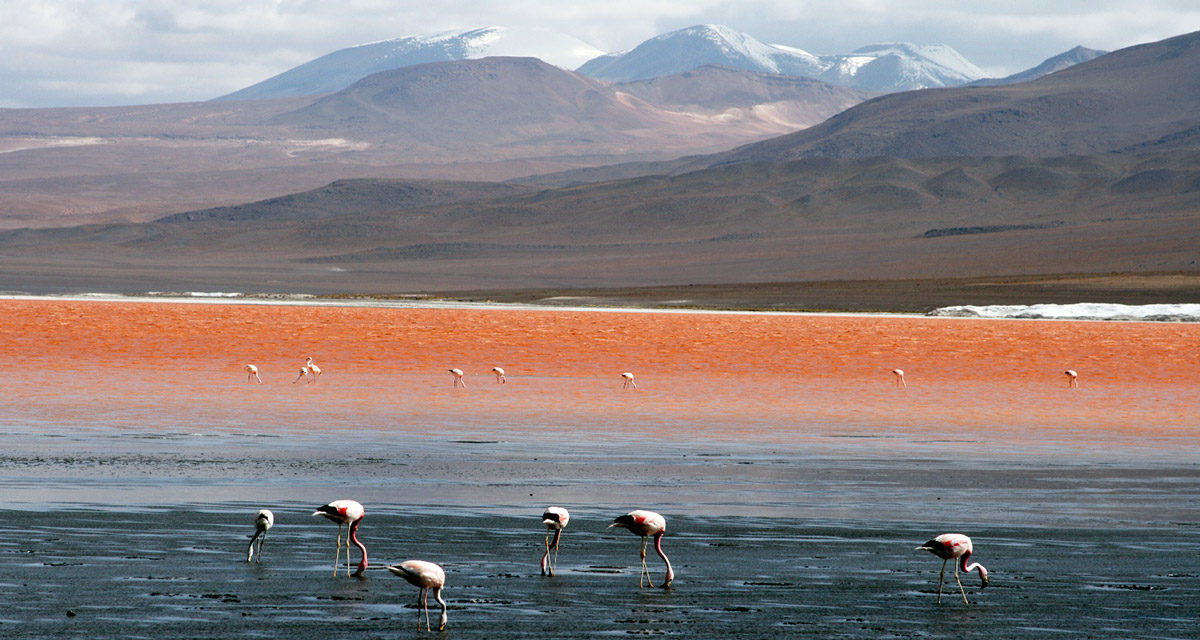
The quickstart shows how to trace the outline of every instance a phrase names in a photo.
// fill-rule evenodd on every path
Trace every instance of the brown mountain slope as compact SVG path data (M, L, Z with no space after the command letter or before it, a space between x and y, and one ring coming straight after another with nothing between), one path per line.
M817 156L842 157L892 156L897 157L982 156L1014 155L1044 157L1140 149L1165 149L1196 146L1200 128L1200 31L1158 42L1123 49L1028 83L998 87L968 87L892 94L863 103L815 127L704 160L705 166L727 162L778 161Z
M1195 271L1200 235L1200 156L1188 152L1045 159L816 159L787 163L746 163L673 177L662 176L513 195L477 190L470 201L402 209L387 206L396 192L371 183L341 183L338 194L314 208L311 202L266 202L274 211L255 215L175 217L155 223L0 233L0 290L51 290L74 281L76 287L125 290L219 289L389 293L433 289L639 286L672 284L867 279L972 277L1006 274ZM338 201L357 203L349 210L333 209Z

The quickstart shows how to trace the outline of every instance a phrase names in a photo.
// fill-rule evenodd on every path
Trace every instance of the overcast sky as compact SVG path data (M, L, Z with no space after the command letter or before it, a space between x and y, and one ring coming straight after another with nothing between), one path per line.
M1109 50L1200 30L1200 2L1193 0L1019 0L971 2L960 0L649 0L434 0L412 1L364 0L0 0L0 107L95 106L203 100L226 94L338 49L377 40L486 26L537 26L570 34L607 51L624 50L661 33L700 23L723 24L766 42L789 45L819 54L844 53L868 44L886 42L939 43L951 46L990 75L1001 76L1028 68L1076 45Z

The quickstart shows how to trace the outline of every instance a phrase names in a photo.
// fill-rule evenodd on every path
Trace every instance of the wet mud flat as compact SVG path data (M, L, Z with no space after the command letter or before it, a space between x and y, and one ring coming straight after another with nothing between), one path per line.
M671 516L664 546L679 574L671 590L638 588L637 537L605 528L611 513L579 509L564 537L557 576L545 579L537 571L543 540L536 517L406 512L398 507L373 507L360 532L373 561L363 578L332 576L334 526L311 517L307 505L276 506L277 524L268 537L262 564L243 562L246 524L256 504L207 508L148 508L140 511L76 509L49 512L5 511L0 631L7 638L178 638L351 636L373 638L422 636L416 632L416 589L385 571L382 565L413 557L439 560L447 570L448 637L475 638L658 636L689 638L1044 638L1048 636L1128 638L1192 638L1200 599L1196 561L1200 545L1194 526L1054 528L985 526L973 528L977 560L991 566L992 586L980 592L975 574L962 576L971 604L965 606L950 575L941 604L935 603L939 559L911 549L929 536L929 526L875 521L839 522L743 517ZM652 553L649 563L655 581L662 579L662 564Z

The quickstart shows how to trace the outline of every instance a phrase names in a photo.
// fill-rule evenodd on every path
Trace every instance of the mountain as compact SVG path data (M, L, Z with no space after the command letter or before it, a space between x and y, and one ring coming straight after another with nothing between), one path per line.
M481 58L491 56L531 56L564 68L572 68L603 52L571 36L546 30L492 26L457 33L448 32L424 36L412 36L351 47L335 51L253 85L218 98L224 100L268 99L290 96L324 94L338 91L373 73L424 63Z
M762 43L751 36L720 25L697 25L655 37L626 52L602 55L589 61L576 70L581 74L612 81L632 81L685 72L703 65L719 65L765 73L803 76L874 92L888 92L923 88L961 85L982 77L983 72L948 46L942 45L882 44L865 47L848 54L834 55L817 55L792 47Z
M972 86L992 86L1024 82L1036 79L1107 54L1107 51L1091 49L1080 46L1077 46L1065 52L1047 59L1038 65L1024 71L1001 78L988 78L977 80L971 83Z
M704 161L709 165L732 162L775 162L814 157L848 157L1031 156L1042 157L1187 148L1200 144L1200 31L1157 42L1123 49L1030 82L992 87L962 87L929 92L911 92L887 95L862 103L810 129L755 144Z
M534 59L497 57L415 65L368 76L333 94L285 98L103 108L0 110L0 228L74 225L79 223L150 219L169 213L253 201L314 188L340 178L400 178L496 180L616 163L653 161L724 150L815 124L871 94L808 80L729 69L708 69L631 86L610 85Z
M601 82L551 65L534 58L493 57L413 66L373 74L334 94L317 98L305 107L276 117L273 123L304 130L311 135L338 135L403 145L430 160L490 153L503 157L569 153L585 147L613 152L645 145L647 134L656 136L659 151L687 146L718 147L730 141L721 127L742 135L757 129L764 137L813 124L865 98L866 94L819 83L748 75L744 72L711 70L672 80L662 79L661 84L671 84L676 91L655 92L643 86L622 86ZM696 96L707 93L704 108L679 102L689 92Z

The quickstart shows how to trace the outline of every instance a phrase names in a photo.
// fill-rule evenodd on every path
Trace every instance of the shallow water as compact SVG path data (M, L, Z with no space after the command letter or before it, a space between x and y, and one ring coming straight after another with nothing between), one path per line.
M1200 375L1188 358L1200 327L868 318L288 308L153 304L8 302L1 322L0 487L5 499L0 539L0 636L13 638L381 636L414 635L416 590L381 567L415 556L447 567L448 637L607 636L885 638L1044 637L1192 638L1200 618L1200 445ZM673 590L637 589L638 538L606 525L632 507L660 510L670 522L664 544L678 574ZM331 576L335 525L310 516L314 507L337 498L356 498L368 507L361 533L373 565L364 579ZM993 584L981 593L974 574L963 578L971 604L964 606L952 577L936 605L938 559L912 548L946 530L969 534ZM541 509L552 503L572 510L555 579L537 575L542 545ZM261 566L243 562L255 512L265 506L277 513ZM314 384L292 384L295 369L311 351L326 373ZM1081 370L1081 389L1069 390L1059 376L1066 365ZM452 390L449 366L468 368L468 389ZM241 363L258 362L266 384L247 384ZM640 391L623 391L616 373L636 369ZM495 363L507 367L510 383L500 386L484 373ZM892 387L892 366L908 371L908 389ZM662 563L651 553L651 572L659 580Z

